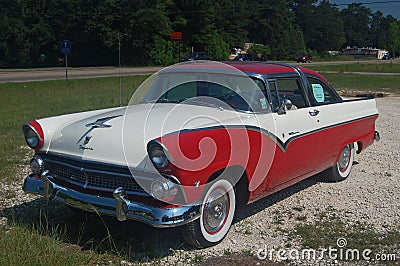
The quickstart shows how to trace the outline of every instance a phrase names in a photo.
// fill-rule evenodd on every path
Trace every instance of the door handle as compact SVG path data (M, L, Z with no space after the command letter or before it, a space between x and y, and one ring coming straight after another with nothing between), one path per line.
M312 110L314 111L309 111L309 113L311 116L315 116L319 114L320 111L316 109Z

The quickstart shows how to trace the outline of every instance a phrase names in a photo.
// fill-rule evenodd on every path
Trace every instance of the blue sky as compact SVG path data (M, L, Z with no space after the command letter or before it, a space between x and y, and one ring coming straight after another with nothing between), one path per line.
M369 8L374 12L380 10L385 16L390 15L394 16L398 19L400 19L400 1L378 0L328 0L332 3L333 3L337 4L339 9L346 8L347 4L354 3L354 2L359 3L363 3L365 7Z

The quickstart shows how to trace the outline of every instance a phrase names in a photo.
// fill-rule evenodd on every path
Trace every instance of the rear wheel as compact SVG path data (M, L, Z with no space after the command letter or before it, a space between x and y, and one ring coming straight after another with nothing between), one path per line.
M354 153L355 153L353 144L348 144L342 149L338 160L334 166L326 171L326 176L328 181L335 182L339 182L345 180L349 175L351 171L354 160Z
M236 206L236 202L234 188L230 182L226 180L218 180L213 183L204 196L200 212L201 212L200 218L182 227L182 232L186 242L196 247L207 247L215 245L222 241L227 234L231 226Z

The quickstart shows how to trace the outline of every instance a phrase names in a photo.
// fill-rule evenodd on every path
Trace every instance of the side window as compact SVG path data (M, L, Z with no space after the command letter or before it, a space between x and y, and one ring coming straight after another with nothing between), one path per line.
M284 98L289 99L293 105L293 109L298 109L306 107L306 103L304 97L300 84L299 78L277 78L276 80L268 82L271 90L271 95L272 99L271 100L273 107L275 111L278 109L280 104Z
M269 81L269 86L271 98L272 109L273 111L277 111L279 108L279 97L278 92L276 86L276 82L274 81Z
M185 99L188 99L197 96L196 86L196 82L187 82L182 84L181 84L174 87L168 91L163 95L159 98L162 100L167 100L173 102L179 102Z
M310 85L310 91L311 97L310 97L313 103L317 105L323 104L327 104L331 103L338 102L334 94L328 86L323 82L315 78L309 77L308 76L308 80Z

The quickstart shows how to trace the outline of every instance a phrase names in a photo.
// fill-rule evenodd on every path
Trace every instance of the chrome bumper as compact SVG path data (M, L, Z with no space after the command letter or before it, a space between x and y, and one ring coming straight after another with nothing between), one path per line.
M31 175L24 180L23 191L43 195L46 200L51 200L53 199L79 209L104 215L115 216L119 221L123 221L129 219L140 221L155 227L170 227L182 225L197 219L200 215L200 203L198 202L188 205L181 206L173 208L159 208L146 205L146 204L130 201L124 198L124 192L122 188L117 188L113 194L114 198L105 197L87 194L75 191L58 185L52 182L52 177L43 173L40 179Z

